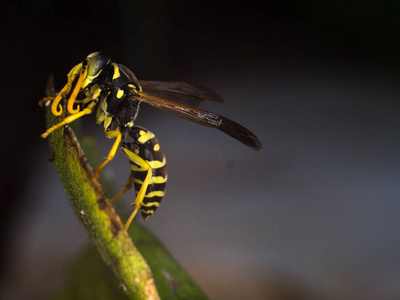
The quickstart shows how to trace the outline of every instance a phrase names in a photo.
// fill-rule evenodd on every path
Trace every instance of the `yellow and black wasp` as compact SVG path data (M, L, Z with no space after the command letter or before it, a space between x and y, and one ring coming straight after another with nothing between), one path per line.
M99 52L94 52L86 57L84 61L74 66L67 75L68 79L67 83L55 98L43 98L39 104L52 100L51 111L56 116L62 115L63 109L60 103L63 99L67 99L66 106L68 116L61 122L49 128L41 137L46 138L51 132L85 115L92 114L96 109L96 116L97 124L103 124L106 137L116 139L106 159L96 170L93 180L97 180L102 169L108 162L112 160L119 145L130 161L131 172L124 190L113 198L113 202L135 185L136 198L134 204L135 208L124 227L128 228L139 208L145 220L154 213L164 196L167 178L165 157L159 144L153 133L135 124L141 101L142 102L205 126L217 128L255 150L261 150L262 144L254 134L239 124L227 118L211 112L192 107L181 103L188 103L196 105L203 100L223 101L218 95L205 87L178 82L138 81L133 73L125 66L112 62L108 56Z

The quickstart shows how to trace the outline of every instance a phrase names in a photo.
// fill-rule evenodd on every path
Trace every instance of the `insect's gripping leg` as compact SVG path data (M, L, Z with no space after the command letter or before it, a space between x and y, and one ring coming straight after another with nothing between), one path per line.
M68 101L67 106L68 112L71 114L75 114L79 112L80 108L79 104L76 109L75 111L73 108L73 106L75 102L75 100L80 90L81 90L82 84L83 81L86 76L86 70L80 74L80 75L73 91Z
M38 105L41 106L45 103L49 101L54 101L55 97L46 97L42 98L40 101L39 99Z
M78 113L67 117L61 122L53 126L46 130L46 132L41 135L42 138L46 138L49 134L58 128L59 128L74 121L79 118L85 115L92 113L92 107L88 107Z
M122 149L128 157L130 161L139 166L139 168L147 170L147 173L139 191L137 192L135 202L131 204L134 205L135 209L131 214L125 226L126 229L128 229L130 225L136 214L141 207L149 184L152 176L152 168L149 163L139 156L126 148L122 147Z
M60 104L59 104L63 97L68 94L71 90L73 82L76 77L81 72L82 68L82 62L72 68L68 75L67 74L68 79L67 84L63 88L58 94L57 97L46 97L40 100L38 104L42 106L44 102L53 101L51 108L52 113L56 116L60 116L62 113L62 108ZM80 78L86 76L85 72L81 73L81 74L77 84L76 85L74 91L69 100L68 105L68 109L70 114L74 114L79 112L79 105L76 111L72 110L72 108L75 99L81 87L84 78ZM72 98L73 94L75 96Z
M130 174L127 182L123 191L119 193L115 196L113 197L111 201L112 203L114 202L121 197L132 188L133 184L133 179L131 174Z
M49 101L51 101L53 102L51 108L52 113L56 116L60 116L62 113L62 109L61 104L59 104L62 99L63 96L66 92L68 88L68 83L59 93L57 96L58 97L45 97L40 100L39 99L38 105L41 106L45 103Z
M119 145L121 141L122 136L121 132L116 130L111 130L113 131L107 131L106 133L106 137L109 138L114 138L116 139L105 161L98 167L92 180L96 180L99 178L100 172L107 163L111 161L114 157Z

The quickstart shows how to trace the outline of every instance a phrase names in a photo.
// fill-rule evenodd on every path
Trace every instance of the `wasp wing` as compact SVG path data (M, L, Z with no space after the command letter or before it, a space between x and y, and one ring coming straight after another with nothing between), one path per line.
M169 112L178 116L205 126L216 128L220 130L255 150L259 150L262 148L262 144L254 134L239 124L225 117L208 111L196 108L169 100L164 98L164 94L162 96L154 95L143 91L141 92L136 92L139 96L137 100L144 102L156 108Z
M223 102L223 99L218 94L211 90L207 88L200 85L195 85L182 82L178 82L148 81L139 81L141 87L143 92L144 93L156 96L165 99L180 103L197 107L201 102L205 100L219 102Z

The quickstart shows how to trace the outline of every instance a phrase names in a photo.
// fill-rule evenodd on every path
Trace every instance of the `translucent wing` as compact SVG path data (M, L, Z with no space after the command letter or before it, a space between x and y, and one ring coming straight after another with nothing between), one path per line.
M218 94L211 90L205 87L199 85L195 85L182 82L173 82L151 81L139 81L140 85L142 89L143 93L151 95L168 100L180 103L197 107L200 103L205 100L219 102L223 102L223 100Z
M169 112L178 116L205 126L216 128L220 130L255 150L259 150L262 148L262 144L254 134L239 124L227 118L217 114L172 101L166 98L164 93L159 92L155 93L151 93L142 86L142 92L135 92L140 96L136 99L159 109ZM190 95L186 91L183 95L186 97ZM173 92L167 94L172 97ZM194 97L199 98L197 93ZM174 92L178 94L180 93Z

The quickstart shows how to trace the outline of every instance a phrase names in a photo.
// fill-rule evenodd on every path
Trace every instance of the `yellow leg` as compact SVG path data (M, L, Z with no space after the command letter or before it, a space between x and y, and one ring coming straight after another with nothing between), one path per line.
M112 198L111 202L113 203L114 202L122 196L132 188L133 182L132 176L130 173L130 175L123 191L118 194Z
M100 172L106 164L114 158L116 152L121 141L122 135L120 131L107 131L106 133L106 137L109 138L116 138L116 139L105 161L98 167L92 180L96 180L99 178ZM81 113L76 114L77 115Z
M45 103L49 101L52 101L56 98L54 97L45 97L41 99L38 103L39 106L42 106L44 102Z
M146 164L141 166L147 167L146 168L147 170L147 174L145 179L139 191L136 196L135 202L132 204L140 207L142 203L148 187L152 174L152 169L150 165L147 162L140 158Z
M128 230L129 227L134 218L140 207L141 206L136 206L135 209L130 216L125 225L126 230Z
M51 109L52 113L56 116L60 116L62 113L62 107L60 103L64 94L68 89L68 83L60 92L54 100L52 104Z
M133 179L131 173L130 175L124 189L124 190L115 196L113 198L111 201L112 203L118 199L128 191L132 188L133 183ZM135 209L131 214L125 225L125 228L128 229L131 223L134 218L140 207L138 204L135 208Z
M135 209L130 216L126 224L125 223L125 228L128 229L130 225L136 214L142 205L143 200L145 195L150 181L152 176L152 169L149 163L134 153L130 151L124 151L128 156L130 160L134 162L136 164L147 169L147 174L138 193L137 193L135 201L133 204L135 207Z
M75 100L75 103L78 103L85 104L93 100L92 97L87 97L87 98L80 100Z
M56 98L53 101L51 108L52 113L56 116L60 116L62 113L62 106L59 104L63 97L63 96L67 95L70 91L72 86L72 84L77 75L81 72L82 67L82 63L80 63L72 68L68 75L67 74L68 79L67 83L63 88L58 94ZM79 107L78 110L72 113L70 112L71 114L76 113L79 111ZM38 103L40 104L43 99ZM80 85L79 88L80 90Z
M92 107L87 107L89 108L86 108L77 114L71 115L66 118L61 122L53 126L46 130L46 132L41 135L42 138L46 138L49 134L58 128L59 128L74 121L79 118L85 115L92 113Z
M68 101L67 107L68 111L70 114L74 114L78 113L80 108L78 104L77 108L74 111L73 106L75 102L75 100L81 88L82 84L83 81L86 75L86 69L85 71L81 73L76 84L74 89Z

